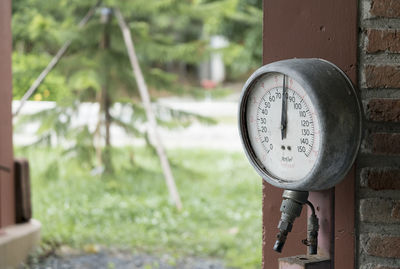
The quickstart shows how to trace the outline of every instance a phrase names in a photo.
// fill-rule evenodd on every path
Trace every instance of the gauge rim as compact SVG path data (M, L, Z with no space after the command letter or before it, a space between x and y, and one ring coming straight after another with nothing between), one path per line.
M330 175L333 179L330 187L336 184L347 174L355 160L360 146L362 135L362 127L363 117L361 111L361 105L356 90L348 77L342 70L332 63L322 59L299 59L285 60L262 66L251 75L243 87L239 102L238 120L239 126L239 132L245 153L250 162L260 176L269 183L277 187L295 190L318 190L322 188L313 186L313 178L316 176L324 175L324 171L321 171L321 164L327 153L323 150L323 146L327 143L326 138L326 127L327 117L321 108L320 96L314 90L307 88L309 86L306 78L304 78L299 70L290 68L290 62L309 61L315 61L329 65L339 72L349 86L351 93L356 100L358 110L355 121L359 126L358 130L353 131L358 135L354 139L355 145L349 145L353 152L347 153L346 157L349 157L349 164L335 176ZM320 131L319 138L319 152L312 169L301 179L294 181L281 179L272 175L262 164L254 151L250 141L246 119L246 115L248 98L256 83L264 76L274 72L283 74L288 76L295 80L306 92L310 99L315 111L319 126L318 127Z
M246 117L248 98L258 81L268 74L273 73L277 73L288 76L297 82L305 90L311 101L314 107L319 126L317 127L321 130L322 129L321 122L321 118L319 113L318 102L314 102L314 96L304 88L303 80L302 82L295 76L293 76L292 72L284 72L278 69L270 70L269 65L266 65L255 71L246 82L243 88L240 99L239 114L239 126L241 139L247 157L260 176L269 183L277 187L282 187L281 183L286 185L284 188L291 189L302 189L301 185L311 176L319 163L322 152L319 153L313 166L309 172L302 178L298 180L287 180L274 176L264 167L254 151L249 138ZM318 148L320 148L324 139L324 134L320 131L320 135Z

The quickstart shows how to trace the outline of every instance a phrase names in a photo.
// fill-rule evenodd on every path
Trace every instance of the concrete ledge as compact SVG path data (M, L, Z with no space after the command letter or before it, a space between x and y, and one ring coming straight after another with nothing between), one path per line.
M9 269L17 267L20 263L26 259L28 255L34 248L39 242L40 236L40 230L41 226L40 222L32 219L31 221L27 223L10 226L0 230L0 269Z

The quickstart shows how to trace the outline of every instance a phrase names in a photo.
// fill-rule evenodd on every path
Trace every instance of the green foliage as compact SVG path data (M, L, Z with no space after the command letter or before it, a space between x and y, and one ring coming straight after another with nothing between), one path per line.
M34 216L44 224L42 230L42 247L66 244L80 248L88 244L98 244L108 246L128 247L134 250L156 253L171 253L174 257L191 256L212 256L223 258L232 266L242 268L259 268L261 260L261 181L248 164L243 154L199 149L169 151L169 157L174 160L172 167L184 206L183 211L178 212L170 201L163 176L157 160L152 153L144 148L118 148L113 150L113 156L116 162L115 175L106 177L100 180L81 167L78 160L66 162L60 155L58 150L28 148L24 150L17 149L16 154L28 157L32 170L32 179Z
M127 55L121 32L115 18L111 16L108 24L101 20L103 7L98 8L93 17L86 26L79 30L76 24L96 1L65 1L19 0L13 5L14 45L14 67L15 98L20 98L50 59L49 55L54 54L66 40L72 40L71 46L56 68L39 88L37 94L31 97L35 100L55 100L58 104L56 108L46 112L41 112L24 121L37 120L43 125L39 128L40 142L48 142L51 135L55 133L59 138L72 141L73 147L68 148L68 152L82 153L82 160L86 159L89 167L94 165L88 153L94 152L94 134L102 135L106 143L111 139L103 134L110 133L104 130L113 122L123 127L130 133L139 134L137 125L143 122L143 110L137 102L139 98L136 84ZM140 0L130 2L128 6L125 1L104 1L103 5L109 7L121 7L132 31L139 60L149 89L170 91L180 87L177 81L177 76L166 71L166 65L175 61L193 64L202 60L206 54L205 42L200 40L191 32L186 29L186 24L193 25L199 24L188 17L176 20L177 10L191 9L190 1L178 1ZM77 114L78 106L84 102L97 102L100 107L100 117L96 130L91 130L86 126L69 126L72 117ZM136 110L130 122L125 122L116 115L107 118L113 104L117 102L124 102L131 100L131 108ZM196 115L175 111L168 119L159 117L159 122L165 126L187 126ZM102 165L101 155L109 161L107 143L103 154L97 154L97 165ZM108 171L108 161L103 163ZM63 118L68 118L63 122L59 122ZM198 117L200 121L206 119Z
M111 24L107 29L100 21L100 8L92 19L82 30L77 30L77 24L86 12L96 1L56 1L34 0L16 0L13 4L13 39L14 49L21 59L40 58L42 54L54 54L68 38L74 40L67 54L62 60L57 68L66 78L64 85L74 90L92 89L104 84L104 78L112 82L113 96L116 90L122 90L124 95L137 96L136 85L132 75L121 33L115 19L112 19ZM174 61L194 64L204 59L207 55L206 41L198 40L202 25L199 19L181 15L195 8L189 1L138 0L140 1L103 1L103 6L114 7L120 6L131 29L140 63L143 69L149 87L159 90L175 87L176 77L169 74L165 71L166 64ZM110 33L110 48L105 51L98 48L105 30ZM37 69L30 72L20 73L15 74L15 81L25 75L31 82L38 74ZM16 93L27 91L26 83L22 85L16 84ZM19 70L28 71L27 63ZM20 98L20 94L15 94L15 98ZM106 71L110 77L104 75ZM46 65L40 64L42 68Z
M150 87L158 90L165 89L172 90L177 87L176 76L166 72L166 65L175 62L183 62L187 64L196 64L207 58L210 52L207 46L209 35L220 34L228 38L232 44L224 51L226 62L231 71L231 78L247 71L261 64L262 42L262 20L261 1L249 0L179 0L142 0L132 1L110 0L103 2L103 6L120 7L131 29L139 59ZM63 82L59 79L52 89L52 100L57 100L57 92L69 92L66 87L77 90L82 89L98 89L102 84L100 78L106 78L102 69L106 68L110 75L109 80L113 82L113 90L122 90L124 95L137 95L135 82L132 76L121 34L115 19L111 21L110 32L111 46L109 52L99 51L99 43L104 30L104 25L100 23L100 10L83 30L78 30L77 24L87 11L97 1L91 0L64 0L60 1L36 0L14 0L13 5L13 29L14 61L17 65L14 70L15 99L18 99L50 59L66 40L72 39L73 43L65 58L46 80L50 80L54 74L67 77ZM21 79L25 83L18 83Z
M120 8L132 32L138 58L149 88L154 94L158 91L173 93L184 93L187 86L179 82L187 78L179 78L177 74L167 71L180 64L193 67L208 58L212 51L208 46L208 39L211 35L218 34L224 35L232 42L230 46L222 50L231 73L231 77L236 77L259 65L261 57L261 33L262 13L259 1L247 0L137 0L133 1L117 0L105 0L85 27L78 29L78 22L97 1L93 0L14 0L13 5L13 24L14 98L19 99L65 41L72 40L71 45L66 54L46 79L32 99L57 101L57 108L48 113L40 113L35 119L43 124L40 130L41 142L49 141L50 133L54 133L61 139L73 140L77 152L87 153L94 152L93 134L103 135L107 156L110 138L104 136L110 132L102 131L113 123L121 126L134 135L139 135L138 126L143 120L142 109L138 102L139 96L117 20L112 16L108 24L101 20L103 7ZM85 126L73 127L67 125L82 102L98 102L101 116L95 131ZM167 111L171 117L158 117L158 122L166 127L188 126L194 118L211 124L211 120L188 113ZM129 123L124 121L117 115L107 116L115 102L130 103L132 108L138 111ZM101 156L97 153L98 165L102 165ZM93 165L92 158L88 158L89 167ZM59 123L64 116L70 120ZM196 91L192 88L191 93L195 95Z
M228 68L228 75L232 78L245 74L253 69L258 68L262 63L262 24L263 20L262 5L262 1L256 0L227 0L223 1L215 0L210 0L209 5L217 6L225 11L219 17L218 23L213 23L208 27L215 33L223 35L231 42L229 47L224 50L225 62Z
M241 74L245 74L250 70L257 68L262 64L262 23L263 19L262 8L262 1L246 0L240 0L237 7L237 12L228 16L221 26L221 30L228 38L232 42L226 53L225 58L230 71L229 74L234 77ZM240 35L236 33L241 33Z
M72 119L78 115L77 108L84 102L102 102L101 93L105 88L113 104L117 103L124 108L111 115L111 121L133 136L146 136L138 126L145 121L145 114L139 100L138 93L120 30L114 18L107 27L100 22L100 11L81 30L76 26L96 0L13 0L13 67L14 99L20 99L65 41L72 40L69 50L39 88L32 99L57 101L56 108L20 118L20 125L29 122L40 122L38 145L49 145L53 136L70 143L66 149L32 148L19 149L15 152L28 157L31 161L33 196L35 217L44 222L43 233L44 243L49 245L66 244L81 247L86 243L112 244L150 251L165 251L185 255L207 255L227 258L234 266L245 268L260 268L261 243L260 203L261 195L260 185L241 154L199 150L177 150L169 153L173 170L184 205L184 212L177 212L168 197L163 177L157 161L149 150L128 148L111 150L115 172L100 178L89 173L96 165L96 149L93 138L96 131L84 125L71 126ZM223 52L232 77L243 74L261 63L261 1L243 0L221 0L217 1L195 0L103 0L103 6L120 8L131 30L140 64L150 90L179 94L188 93L187 86L181 83L178 74L167 71L182 62L192 70L212 52L208 46L208 38L215 34L222 34L232 42ZM171 128L188 126L194 119L210 124L213 120L188 113L158 106L156 112L158 124ZM190 93L204 98L204 91L190 86ZM108 34L110 42L108 49L100 49L100 44ZM226 94L222 88L209 94L215 96Z
M51 56L47 54L33 55L35 54L25 54L14 52L12 56L13 64L13 89L14 87L13 95L14 99L20 99L30 87L38 74L46 67L47 63L51 60ZM54 70L39 87L31 99L39 101L54 101L62 98L69 94L65 76L58 70Z

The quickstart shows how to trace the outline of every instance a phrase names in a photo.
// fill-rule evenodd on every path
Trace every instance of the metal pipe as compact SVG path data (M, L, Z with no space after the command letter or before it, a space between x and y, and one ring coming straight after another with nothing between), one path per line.
M316 255L317 254L318 244L319 221L316 215L315 209L311 202L310 201L306 201L306 203L310 208L312 212L312 213L308 219L307 228L307 239L303 240L302 242L306 245L308 246L308 254L312 255Z

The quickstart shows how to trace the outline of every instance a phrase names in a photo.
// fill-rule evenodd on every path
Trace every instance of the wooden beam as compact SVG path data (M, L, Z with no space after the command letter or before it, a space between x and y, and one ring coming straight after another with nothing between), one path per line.
M357 84L357 44L358 32L357 17L358 11L357 0L338 0L332 1L322 0L295 1L289 0L263 0L264 15L263 24L263 63L267 64L279 60L291 58L323 58L336 64L350 77L354 84ZM350 173L345 180L338 184L335 189L335 209L334 231L335 235L334 258L335 269L354 269L355 254L354 239L355 190L354 185L355 178L354 173ZM299 245L298 241L305 238L306 223L305 214L295 221L294 230L289 236L282 254L275 253L272 249L274 243L277 223L279 219L279 210L282 190L276 188L264 183L263 197L263 269L278 269L278 257L291 256L306 253L306 249Z
M0 42L0 79L1 83L0 90L0 164L2 168L0 171L0 228L11 225L15 223L14 183L13 172L13 158L12 135L12 118L11 113L12 91L11 55L12 51L11 20L11 0L4 0L0 2L0 35L2 38L2 42Z

